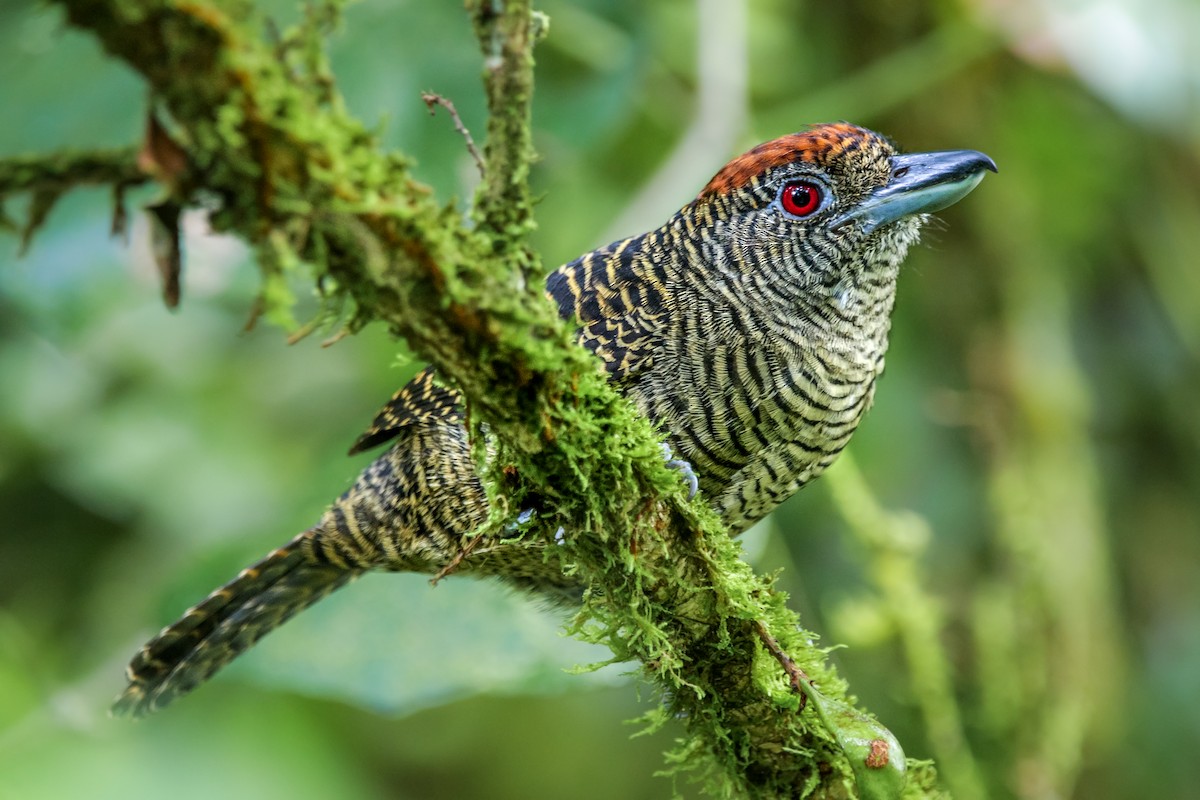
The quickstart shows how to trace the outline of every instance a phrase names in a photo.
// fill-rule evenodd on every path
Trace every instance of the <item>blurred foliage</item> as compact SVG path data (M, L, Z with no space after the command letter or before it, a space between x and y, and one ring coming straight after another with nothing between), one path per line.
M753 557L761 568L786 567L782 582L810 626L822 631L855 691L916 757L934 757L957 797L1186 797L1200 781L1193 752L1200 741L1200 371L1200 61L1179 47L1197 12L1184 0L1137 6L996 1L962 4L550 0L551 33L539 52L537 187L544 193L537 242L549 267L600 243L616 217L655 224L674 208L631 199L650 180L673 180L680 206L733 151L712 148L683 174L655 175L678 143L705 124L696 99L720 90L742 147L829 118L853 118L917 149L973 147L993 155L1002 171L943 217L909 259L900 289L888 372L846 462L778 511ZM163 310L142 220L127 243L108 240L108 193L84 190L65 199L24 259L6 237L0 289L0 797L664 797L670 784L652 777L670 733L630 740L622 724L649 703L613 672L581 679L564 671L604 655L557 636L558 617L490 585L450 580L431 590L419 576L374 576L300 617L194 698L139 726L104 718L124 661L145 636L248 561L307 526L362 465L340 455L379 405L416 367L377 329L323 350L312 340L287 348L278 329L244 331L256 280L238 244L206 235L202 219L189 218L182 308ZM469 197L474 167L446 118L429 118L418 93L431 89L453 99L472 130L483 128L478 53L458 4L362 0L333 44L335 69L351 109L420 161L420 173L444 197ZM137 79L33 0L0 4L0 156L66 147L126 146L140 134L146 99ZM1132 95L1095 54L1110 54L1146 83ZM749 69L748 86L713 89L705 75Z

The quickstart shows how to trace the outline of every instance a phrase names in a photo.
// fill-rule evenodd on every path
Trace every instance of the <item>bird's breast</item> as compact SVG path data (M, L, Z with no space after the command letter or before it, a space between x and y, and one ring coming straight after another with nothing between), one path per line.
M690 460L709 499L741 495L748 486L753 496L739 501L740 510L727 509L727 521L747 524L768 511L825 468L846 445L870 403L876 377L882 369L883 343L865 342L859 347L831 347L810 341L805 347L777 346L763 341L747 342L743 337L679 336L677 346L664 348L655 358L654 367L629 388L645 412L670 432L675 452Z

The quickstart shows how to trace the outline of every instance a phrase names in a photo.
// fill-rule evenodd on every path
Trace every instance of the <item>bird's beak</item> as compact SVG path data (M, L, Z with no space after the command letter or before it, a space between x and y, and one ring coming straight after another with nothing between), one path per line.
M854 208L835 218L830 225L834 229L851 222L860 222L862 233L869 233L882 226L913 214L934 212L953 204L968 194L982 179L985 170L998 171L992 159L980 152L971 149L925 153L894 155L892 177L888 184L873 192Z

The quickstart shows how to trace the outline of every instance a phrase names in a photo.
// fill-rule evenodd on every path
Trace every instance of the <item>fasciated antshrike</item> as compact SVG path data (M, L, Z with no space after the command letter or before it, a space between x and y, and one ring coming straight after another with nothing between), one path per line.
M598 357L611 382L662 428L674 456L690 464L702 493L737 534L823 471L845 447L872 400L876 378L882 372L897 274L927 215L964 197L995 164L976 150L899 155L884 137L853 125L825 124L763 144L727 163L696 197L660 227L586 254L551 273L545 287L563 317L577 320L580 341ZM368 570L439 572L462 552L464 537L489 517L488 501L472 460L460 396L426 369L394 396L351 452L392 442L312 528L242 572L145 645L128 667L128 686L113 707L117 713L145 714L189 691L289 617ZM462 560L458 572L497 577L524 588L562 593L572 587L551 559L497 555Z

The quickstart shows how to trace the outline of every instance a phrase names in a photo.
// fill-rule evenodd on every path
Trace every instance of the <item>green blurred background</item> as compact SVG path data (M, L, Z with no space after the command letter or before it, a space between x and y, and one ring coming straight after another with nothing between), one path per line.
M1200 164L1200 7L1192 0L788 3L783 0L545 0L552 33L540 48L536 108L540 250L549 268L607 240L654 226L697 191L727 158L750 145L818 121L849 119L885 132L909 149L980 148L1001 166L969 199L943 213L907 262L898 300L888 371L850 457L747 536L747 555L762 569L785 568L781 581L809 627L819 631L861 700L897 734L911 757L935 757L956 797L1194 797L1200 784ZM379 405L417 367L377 328L323 350L315 337L288 348L279 329L243 331L256 287L256 273L239 243L207 235L202 216L188 218L183 307L164 310L140 214L128 243L108 239L109 196L99 189L69 195L23 259L15 235L0 239L0 798L281 797L299 798L668 797L672 782L652 776L677 730L630 738L653 693L615 668L580 677L566 671L605 655L558 635L559 618L490 584L372 576L297 619L196 695L138 725L105 717L125 660L148 635L243 565L310 524L364 463L342 454ZM454 100L473 131L483 131L478 54L459 2L362 0L332 43L335 69L351 108L419 162L419 174L445 198L471 196L472 166L447 118L429 118L418 92L432 89ZM147 99L138 78L33 0L4 0L0 5L0 155L136 142Z

